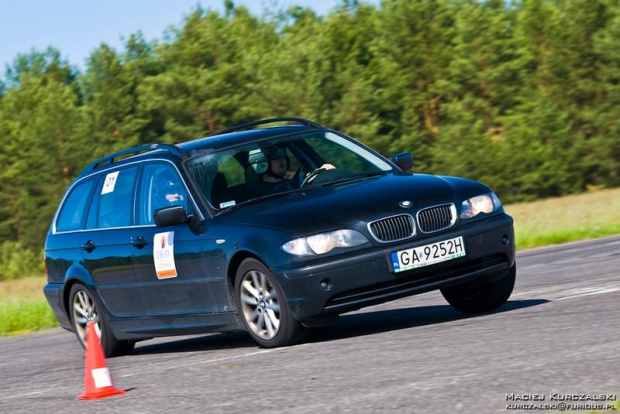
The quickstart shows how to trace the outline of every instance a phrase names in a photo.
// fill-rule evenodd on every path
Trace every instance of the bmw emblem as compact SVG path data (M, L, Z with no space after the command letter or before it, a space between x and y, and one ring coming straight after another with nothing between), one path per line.
M403 208L408 208L412 207L413 203L411 201L407 200L403 201L402 201L398 204Z

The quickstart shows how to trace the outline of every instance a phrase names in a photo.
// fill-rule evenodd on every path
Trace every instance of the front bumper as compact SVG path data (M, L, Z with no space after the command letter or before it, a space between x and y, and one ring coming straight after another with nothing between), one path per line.
M398 243L385 247L375 247L353 252L347 255L333 256L318 264L283 266L271 269L279 280L286 294L288 304L296 319L302 321L341 313L380 303L453 285L477 280L484 283L503 277L514 264L515 256L513 221L509 215L503 214L486 219L461 225L457 228L431 235L417 236L404 243ZM445 262L399 273L393 273L390 265L392 252L449 239L461 235L465 242L466 256Z

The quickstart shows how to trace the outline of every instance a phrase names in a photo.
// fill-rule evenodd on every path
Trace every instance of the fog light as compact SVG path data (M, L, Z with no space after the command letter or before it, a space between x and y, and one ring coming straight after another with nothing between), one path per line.
M330 280L328 279L324 279L324 280L320 282L320 286L323 290L327 291L331 290L333 286Z
M502 237L502 242L504 245L508 245L510 240L509 239L508 235L504 234Z

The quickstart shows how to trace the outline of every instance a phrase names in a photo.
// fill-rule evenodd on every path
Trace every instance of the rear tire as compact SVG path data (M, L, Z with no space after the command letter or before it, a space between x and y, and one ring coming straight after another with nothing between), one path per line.
M477 286L469 284L468 283L447 288L441 289L442 294L449 304L459 311L468 314L486 312L497 308L505 303L511 295L514 287L516 276L516 263L509 270L506 276L499 280L490 283Z
M86 336L87 322L92 319L96 324L95 329L99 336L104 353L107 358L111 357L125 355L131 352L135 345L135 341L116 339L111 331L102 311L102 307L97 297L86 287L80 283L76 283L71 287L69 298L69 305L72 325L79 342L84 349L86 346Z
M307 330L293 316L287 303L285 294L273 275L265 265L254 259L246 259L240 265L236 274L234 295L239 321L255 342L266 348L270 348L291 345L304 339Z

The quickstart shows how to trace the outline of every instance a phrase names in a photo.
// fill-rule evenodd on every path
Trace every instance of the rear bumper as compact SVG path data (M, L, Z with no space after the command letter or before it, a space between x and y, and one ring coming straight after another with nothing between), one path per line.
M454 285L478 280L484 284L503 277L514 264L515 252L513 222L511 216L503 215L472 223L428 237L421 238L380 248L374 247L341 256L332 257L324 262L308 266L284 267L272 269L286 293L288 303L296 319L301 321L345 312L411 295L419 294ZM465 242L466 256L438 264L394 274L390 265L392 252L448 239L462 235Z
M67 314L66 314L63 297L64 288L64 284L47 284L44 288L44 293L48 302L61 326L62 327L67 330L72 331L71 323Z

